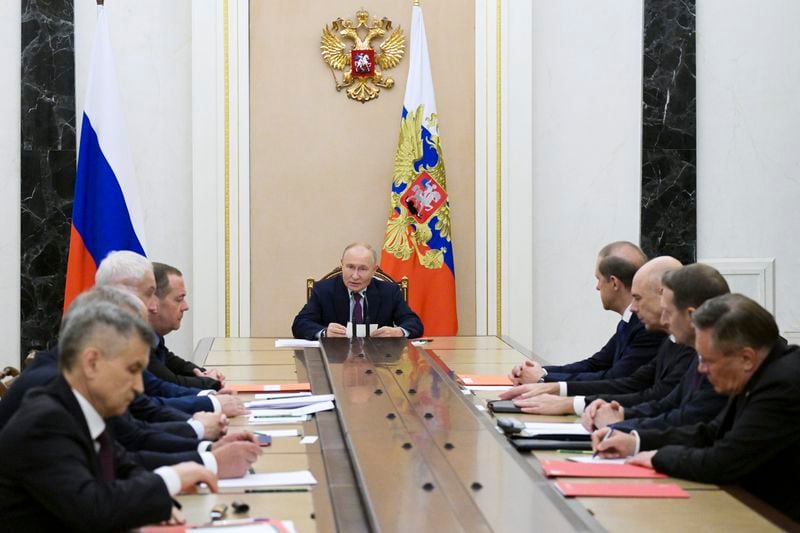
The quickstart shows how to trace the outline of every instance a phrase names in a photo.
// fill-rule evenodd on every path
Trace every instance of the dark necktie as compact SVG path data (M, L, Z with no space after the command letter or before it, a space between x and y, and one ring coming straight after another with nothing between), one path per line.
M113 442L111 437L107 430L105 430L98 436L97 441L100 445L98 454L102 477L103 481L110 482L115 479L113 452Z
M353 293L354 306L353 309L353 323L360 324L364 323L363 316L363 312L361 302L363 296L359 293Z
M628 323L623 320L620 320L617 326L616 331L616 352L614 357L615 361L620 357L625 347L626 341L626 331Z

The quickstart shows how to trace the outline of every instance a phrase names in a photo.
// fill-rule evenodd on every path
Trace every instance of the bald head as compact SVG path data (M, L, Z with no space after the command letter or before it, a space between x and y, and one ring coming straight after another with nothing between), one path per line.
M641 267L647 260L646 254L642 251L640 247L629 241L615 241L603 247L597 255L601 260L607 257L616 257L628 262L637 269Z
M666 325L662 320L661 306L662 278L665 273L676 270L682 267L681 262L671 256L660 256L645 263L637 272L633 279L631 308L645 325L647 330L666 330Z

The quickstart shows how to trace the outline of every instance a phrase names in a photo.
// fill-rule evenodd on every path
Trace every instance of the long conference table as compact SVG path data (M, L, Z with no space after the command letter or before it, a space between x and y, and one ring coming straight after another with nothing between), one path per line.
M519 453L498 431L485 405L497 392L470 393L458 385L452 373L497 375L503 373L527 356L497 337L439 337L417 347L404 339L323 339L320 348L276 348L272 338L211 338L200 340L194 355L194 361L223 371L229 384L246 383L280 384L310 382L313 394L335 394L336 410L318 413L304 423L266 426L251 424L246 416L231 419L231 430L298 429L299 437L275 437L254 466L256 474L309 470L319 483L309 488L297 487L264 492L179 495L188 524L207 524L213 506L238 500L249 504L249 513L235 515L228 512L227 518L266 518L292 521L300 532L417 531L421 532L542 530L547 531L779 531L788 524L764 506L757 507L741 493L726 488L677 479L601 480L611 482L676 483L690 494L689 499L564 498L542 473L540 459L564 459L568 456L557 452ZM522 421L575 422L577 417L513 416ZM302 444L301 436L318 436L314 443ZM245 401L254 395L242 394Z

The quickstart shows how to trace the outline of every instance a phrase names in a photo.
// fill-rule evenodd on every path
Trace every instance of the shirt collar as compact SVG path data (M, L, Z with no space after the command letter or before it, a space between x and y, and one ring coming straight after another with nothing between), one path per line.
M677 343L676 337L674 335L670 334L669 336L669 340L673 343Z
M366 287L360 291L359 292L360 295L365 298L366 296L367 289ZM348 290L349 294L351 299L352 299L354 293L355 292L349 289Z
M72 392L77 400L87 424L92 440L96 440L105 429L106 425L104 420L87 399L80 393L76 389L72 388Z
M632 316L632 313L630 305L623 311L622 318L622 320L627 323L629 322Z

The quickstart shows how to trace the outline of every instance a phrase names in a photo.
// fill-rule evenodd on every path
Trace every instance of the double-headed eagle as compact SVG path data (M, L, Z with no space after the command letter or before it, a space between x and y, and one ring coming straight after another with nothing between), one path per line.
M321 50L324 61L331 67L332 71L342 70L342 81L336 80L336 91L348 87L346 92L349 98L363 103L378 97L381 88L391 88L394 84L394 80L388 76L384 79L382 69L390 69L396 66L404 56L405 48L403 32L399 27L390 33L381 43L377 53L370 44L373 39L385 37L388 32L392 30L392 23L385 17L380 20L375 19L368 25L369 13L360 9L356 14L356 24L351 20L336 19L330 25L323 28L321 39ZM340 37L353 43L349 52Z

